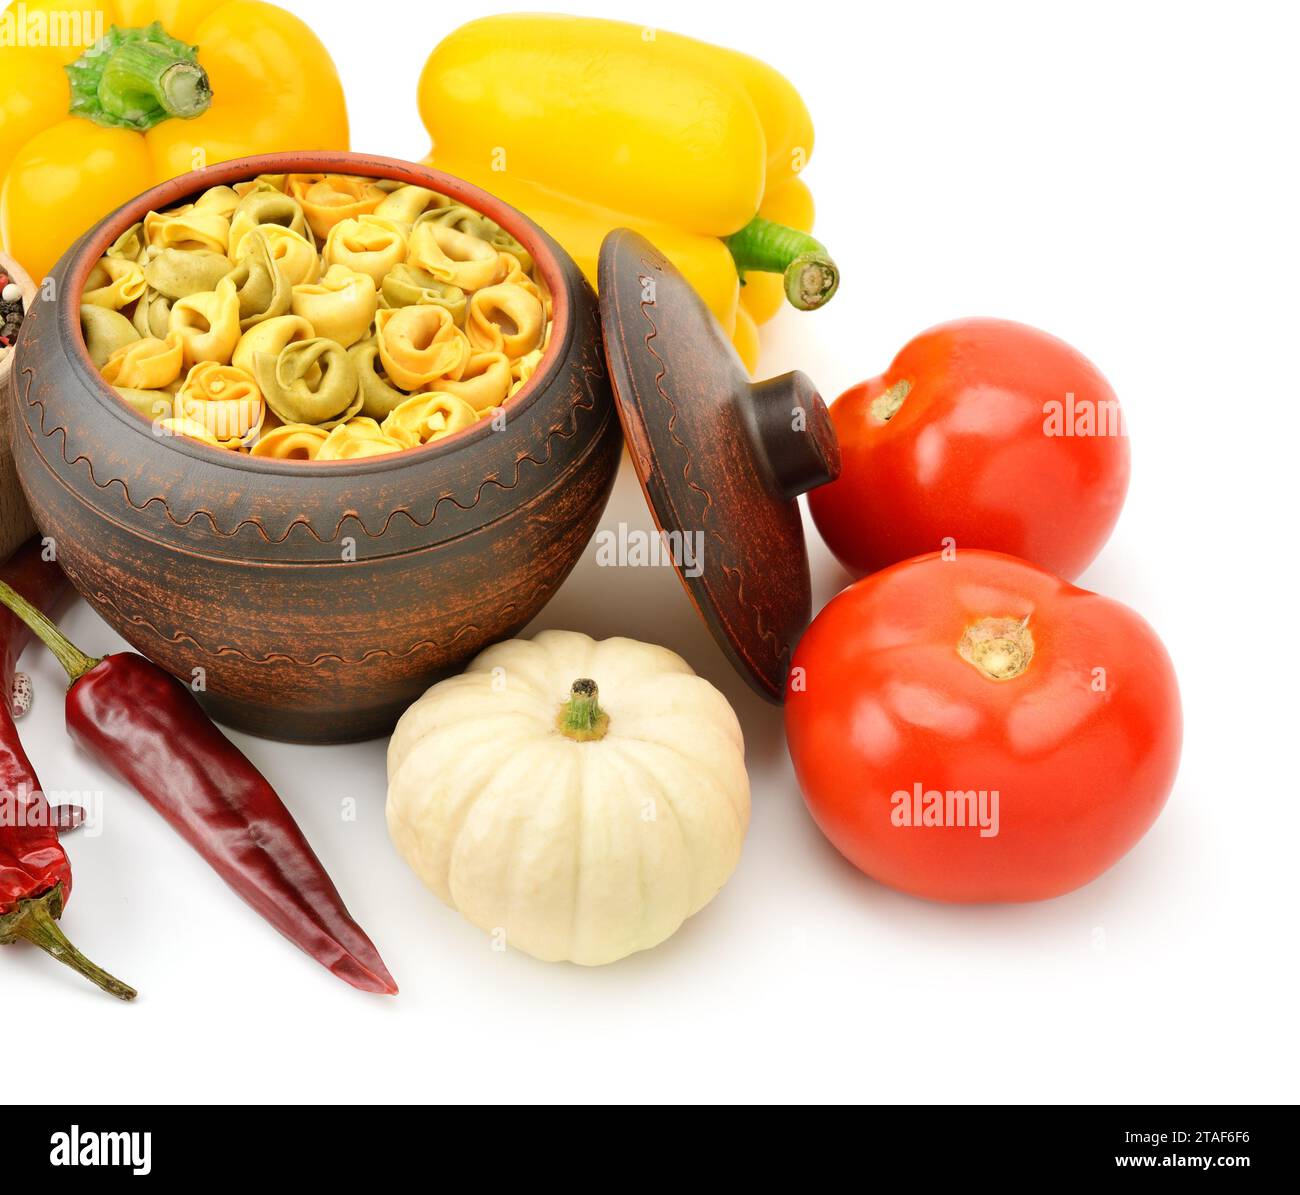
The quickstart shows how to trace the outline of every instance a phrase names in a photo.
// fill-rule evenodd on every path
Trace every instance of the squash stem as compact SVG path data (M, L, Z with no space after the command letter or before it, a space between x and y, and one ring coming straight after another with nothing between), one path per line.
M561 705L557 721L559 732L576 742L590 742L602 740L608 731L609 717L600 707L598 688L595 682L587 677L573 681L569 699Z
M756 216L748 225L725 239L742 281L747 272L754 271L783 274L786 297L799 310L815 310L830 300L838 288L840 275L837 267L824 246L808 233Z

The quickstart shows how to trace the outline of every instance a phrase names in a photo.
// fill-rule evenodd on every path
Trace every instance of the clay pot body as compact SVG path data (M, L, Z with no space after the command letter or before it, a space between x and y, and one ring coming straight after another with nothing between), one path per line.
M25 322L9 389L17 471L41 531L55 539L60 560L78 590L132 645L186 682L224 723L262 736L306 742L350 741L384 734L414 697L488 644L517 632L540 611L578 560L609 499L622 441L606 373L595 295L567 254L520 213L465 182L413 164L355 154L311 153L242 159L179 178L143 194L90 231L54 270L58 301L36 305ZM212 186L284 171L360 174L418 184L450 195L495 220L531 251L554 298L554 320L549 355L495 425L490 420L416 451L370 460L308 464L252 458L174 437L161 438L100 379L84 350L77 304L87 276L108 245L148 211L173 206Z

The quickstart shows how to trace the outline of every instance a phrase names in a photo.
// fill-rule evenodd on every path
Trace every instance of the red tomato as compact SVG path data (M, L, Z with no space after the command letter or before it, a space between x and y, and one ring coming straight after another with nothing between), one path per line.
M886 373L845 392L830 408L843 459L839 480L810 493L810 508L821 534L844 566L859 575L954 542L957 548L982 548L1015 554L1069 579L1077 577L1099 552L1118 518L1129 480L1129 450L1117 398L1096 367L1067 344L1031 327L1003 320L967 319L941 325L921 334L904 347Z
M1173 786L1181 744L1181 710L1176 680L1168 655L1150 626L1130 609L1006 555L960 549L953 559L938 553L903 562L855 583L834 598L814 621L795 651L787 692L786 729L796 773L812 816L831 842L860 869L885 884L926 898L954 901L1024 901L1058 896L1091 881L1122 857L1154 822Z

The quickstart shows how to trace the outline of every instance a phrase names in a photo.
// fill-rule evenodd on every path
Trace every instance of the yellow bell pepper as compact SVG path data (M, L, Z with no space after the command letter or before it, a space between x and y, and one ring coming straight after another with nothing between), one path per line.
M832 296L840 276L824 247L811 237L812 197L799 176L813 149L810 115L791 83L771 67L740 53L663 31L608 20L547 15L507 15L475 20L452 33L431 53L419 85L420 112L434 143L428 162L494 193L532 217L568 251L594 285L600 244L611 229L627 226L645 235L678 267L703 298L752 370L758 352L757 328L787 299L804 310L819 306Z
M17 0L0 17L0 241L36 277L42 277L69 246L96 221L149 186L193 169L250 154L287 150L348 149L348 121L342 88L329 53L301 20L261 0Z

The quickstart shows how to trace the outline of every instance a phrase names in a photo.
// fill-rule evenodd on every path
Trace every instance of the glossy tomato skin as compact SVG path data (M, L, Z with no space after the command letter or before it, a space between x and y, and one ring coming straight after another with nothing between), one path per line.
M1070 580L1080 575L1106 541L1120 513L1129 480L1129 447L1115 393L1095 367L1068 344L1037 329L1002 319L965 319L934 327L906 344L886 373L845 392L829 409L840 443L842 469L838 480L809 494L810 507L821 535L846 568L858 576L955 541L957 548L983 548L1019 556ZM885 420L872 413L875 400L901 382L911 386L895 415Z
M935 553L895 565L849 586L818 615L797 647L788 685L785 719L791 758L809 810L830 841L863 872L890 886L929 899L964 902L1027 901L1059 896L1093 880L1120 859L1155 821L1174 783L1181 745L1181 707L1172 663L1152 628L1132 610L1003 554L959 550L954 560ZM957 651L966 628L984 619L1026 619L1034 650L1027 667L1013 679L991 680ZM914 796L917 785L925 792L995 792L996 834L981 834L980 824L898 824L916 805L894 794Z

